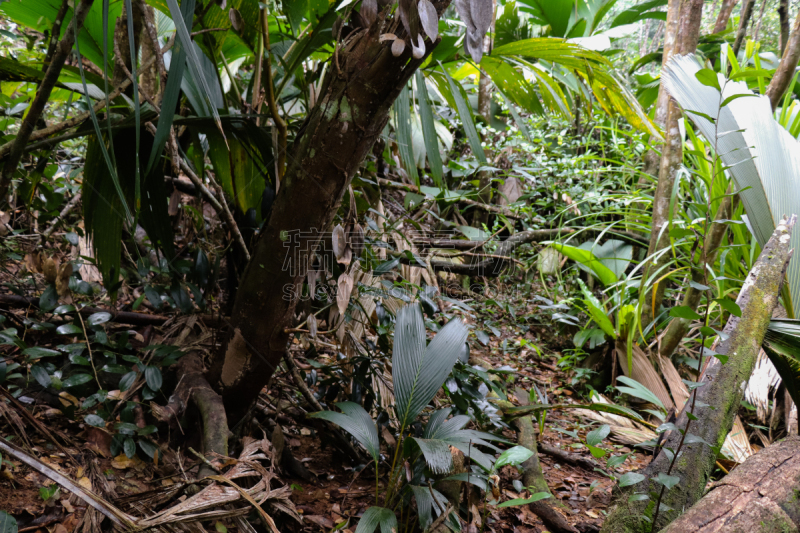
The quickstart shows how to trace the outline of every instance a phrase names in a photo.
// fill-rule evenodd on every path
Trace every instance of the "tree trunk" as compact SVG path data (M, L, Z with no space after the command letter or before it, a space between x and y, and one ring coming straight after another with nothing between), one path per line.
M115 30L115 39L119 49L119 56L115 60L113 72L113 78L112 87L118 86L128 77L123 66L130 72L132 72L132 61L130 39L130 35L128 29L128 17L132 15L133 24L134 50L138 53L140 42L140 37L143 26L143 14L141 10L139 2L132 2L132 14L128 15L127 8L124 3L121 16L117 20Z
M339 48L321 89L317 105L312 109L289 151L288 165L270 216L242 277L233 307L227 350L215 357L210 372L210 381L222 392L230 423L235 424L244 414L266 384L283 357L289 337L284 328L289 327L308 266L324 232L328 230L354 174L388 121L390 108L401 90L425 58L412 59L410 46L398 58L391 53L391 43L379 43L379 34L386 31L400 31L398 19L384 23L385 11L372 26L353 32ZM449 4L449 0L443 0L435 4L440 15ZM426 43L426 56L436 44Z
M754 31L753 36L753 41L757 42L759 35L767 2L767 0L762 0L757 21Z
M718 208L715 220L708 229L703 248L700 252L701 257L697 264L693 265L691 276L694 283L705 284L706 265L714 264L717 251L726 232L727 227L723 221L731 218L733 204L730 187ZM661 357L670 358L673 353L688 331L691 321L683 318L674 317L670 322L661 340L659 351ZM686 290L681 305L694 310L698 307L704 291L689 286Z
M478 114L486 121L487 126L491 124L491 111L492 83L489 77L481 70L480 72L478 88ZM479 186L478 191L478 196L481 202L487 204L491 204L492 194L492 172L484 170L478 173ZM480 227L483 224L488 223L489 216L488 212L480 210L474 210L472 218L473 225ZM493 43L492 35L494 31L494 27L495 23L493 18L490 30L484 38L484 50L489 51L492 49ZM495 13L496 0L492 0L492 13ZM488 141L485 137L483 141Z
M668 99L666 120L664 129L665 143L662 149L658 182L654 199L651 233L648 257L668 247L670 241L668 231L663 231L669 219L669 206L675 178L682 162L682 140L678 123L681 115L679 105ZM697 46L702 15L703 0L682 0L679 19L677 25L677 37L670 55L694 53ZM643 303L641 317L643 328L651 323L661 304L666 283L662 282L656 287L654 296L652 289L648 289ZM644 290L648 279L652 273L661 271L669 259L668 254L664 253L658 259L649 261L650 265L645 269L640 290Z
M781 61L767 89L767 95L769 96L773 111L777 108L778 104L783 97L792 79L795 75L796 68L800 59L800 12L798 12L791 35L784 49Z
M784 52L789 38L790 29L789 20L789 0L779 0L779 6L777 10L779 17L779 25L780 29L779 42L779 48L782 56Z
M723 2L714 26L713 33L720 33L726 29L731 15L734 8L737 4L739 0L723 0Z
M680 19L682 0L670 0L668 4L667 15L664 32L664 38L662 62L662 69L665 68L672 55L678 35L678 24ZM646 187L650 184L647 176L657 177L661 155L654 150L649 150L644 157L643 173L639 180L639 187ZM669 97L663 84L660 84L654 118L654 123L663 128L665 124L668 111Z
M746 36L748 25L752 16L755 0L744 0L740 17L740 22L736 37L732 48L734 56L738 57L741 46Z
M670 430L663 443L662 450L649 466L644 469L645 480L625 489L619 494L602 530L606 533L656 531L675 518L675 511L686 510L701 498L714 467L718 452L712 447L721 447L732 427L744 393L743 385L749 379L765 333L778 300L786 268L793 252L788 247L789 238L797 217L793 215L787 223L785 219L779 223L742 286L737 302L741 309L741 319L731 315L724 332L730 336L718 347L718 353L730 356L726 363L722 365L716 358L709 358L702 380L703 385L695 390L691 399L685 405L675 425L689 435L695 435L696 442L685 442L682 433ZM653 528L645 513L652 517L653 496L645 500L630 501L631 494L660 494L662 486L654 481L660 474L680 477L678 485L664 492L657 524ZM680 453L676 462L665 449Z
M800 438L793 436L774 444L753 455L724 478L713 485L712 489L696 504L683 515L664 529L660 533L771 533L800 531L800 501L797 496L797 490L800 485Z

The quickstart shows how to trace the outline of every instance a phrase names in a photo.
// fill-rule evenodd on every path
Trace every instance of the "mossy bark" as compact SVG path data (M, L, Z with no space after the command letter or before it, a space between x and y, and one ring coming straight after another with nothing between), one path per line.
M750 458L713 486L711 490L696 504L683 515L664 529L660 533L763 533L798 532L800 523L800 437L794 436L771 445Z
M665 438L662 450L650 465L641 472L647 477L644 481L622 490L602 529L603 533L648 533L663 527L701 498L714 467L718 452L731 429L773 311L778 299L786 268L792 253L788 246L791 231L796 220L795 215L788 221L781 221L747 277L737 300L742 312L740 319L732 315L724 331L729 335L718 349L718 353L728 355L727 363L723 364L716 358L710 358L702 380L703 385L696 390L696 400L687 402L674 426L695 437L682 444L681 432L671 430ZM681 478L679 484L664 493L656 527L652 527L646 516L653 516L653 508L663 485L653 481L661 472ZM680 454L672 466L671 455L663 450L679 450ZM651 495L648 499L630 501L634 494ZM691 423L689 413L694 405Z

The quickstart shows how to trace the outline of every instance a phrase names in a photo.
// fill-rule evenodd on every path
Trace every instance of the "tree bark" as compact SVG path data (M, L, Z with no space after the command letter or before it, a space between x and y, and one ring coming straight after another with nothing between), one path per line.
M747 32L747 27L752 16L755 0L744 0L740 17L740 22L734 43L732 48L734 55L738 57L739 52Z
M723 0L723 2L714 26L713 33L720 33L726 29L731 15L734 8L737 4L739 0Z
M370 27L357 30L349 35L346 42L340 43L321 90L317 105L312 109L289 151L288 165L270 216L242 277L231 317L232 328L225 351L215 358L210 373L211 382L221 390L231 423L236 424L267 383L284 354L289 337L285 330L290 324L306 272L323 232L328 230L354 174L388 121L390 108L403 87L437 43L426 43L426 56L413 60L409 46L398 58L391 53L391 43L379 43L379 33L392 30L402 33L397 18L383 24L386 11ZM435 3L439 15L449 5L449 0Z
M479 75L478 94L478 114L486 121L487 126L491 124L491 113L492 83L490 78L481 70ZM492 172L485 170L478 172L478 178L479 182L478 193L481 202L485 204L490 204L492 199ZM475 210L472 217L473 225L480 227L483 224L488 223L489 217L488 212L480 210ZM487 54L491 51L493 43L492 35L494 31L495 22L493 18L490 30L484 38L484 50L486 50ZM492 0L492 13L495 13L496 0ZM484 141L489 140L484 137Z
M119 57L116 58L113 71L113 86L119 86L127 77L125 68L132 73L132 61L130 41L130 37L128 29L128 18L132 15L133 26L134 50L138 52L139 48L141 31L143 26L143 14L140 8L140 2L132 2L132 14L128 13L124 2L121 15L117 20L115 28L115 39L119 49Z
M648 256L651 256L669 246L670 239L667 231L662 231L669 220L669 206L674 183L682 161L682 140L679 127L681 111L678 105L670 99L667 105L667 112L664 130L665 142L662 149L658 181L653 206L652 227ZM680 10L680 15L677 25L677 38L670 55L679 54L683 55L693 53L697 47L702 14L703 0L682 0ZM650 324L661 304L666 284L662 282L654 289L648 289L642 306L641 319L643 328ZM650 265L645 269L640 290L645 290L645 285L651 273L660 271L669 261L669 254L662 254L659 258L650 261Z
M759 35L767 2L767 0L762 0L756 25L754 30L753 37L753 41L757 42Z
M718 349L718 353L727 355L729 359L724 365L714 358L710 358L701 381L703 385L695 390L691 399L685 405L674 426L703 440L695 442L684 442L683 435L677 431L670 431L664 439L661 452L642 473L646 476L645 480L621 491L602 529L604 533L657 531L675 518L675 513L690 507L701 498L714 467L718 452L712 447L721 447L732 426L744 392L744 385L750 376L765 333L778 300L786 269L792 253L788 246L790 235L797 218L794 214L790 219L781 221L747 277L737 300L742 312L741 319L731 315L725 328L728 337ZM653 506L652 495L648 500L630 501L632 493L660 493L662 486L653 480L660 474L680 477L680 483L667 492L661 501L662 509L654 528L644 516ZM665 450L681 452L675 462Z
M660 533L753 533L796 532L800 530L800 501L797 497L797 490L800 485L800 437L793 436L774 444L753 455L724 478L713 485L712 489L696 504L683 515L664 529Z
M789 20L789 0L779 0L779 6L777 10L779 17L779 26L780 30L779 41L779 48L782 56L784 52L789 38L790 29Z
M784 49L781 61L767 89L767 95L769 96L773 111L776 109L780 101L783 97L791 81L795 75L795 71L800 61L800 11L793 26L792 32Z
M672 56L678 35L678 25L681 15L682 0L669 0L664 32L664 39L662 61L663 70ZM652 149L645 154L644 159L643 173L639 181L639 187L646 187L650 184L647 176L657 177L661 155ZM654 121L658 126L664 128L668 112L669 96L663 84L660 84L654 117Z
M0 177L0 204L4 203L12 178L16 171L26 145L32 134L37 123L40 119L65 62L72 49L77 31L81 28L94 0L82 0L75 9L73 19L56 49L34 99L31 104L7 156Z

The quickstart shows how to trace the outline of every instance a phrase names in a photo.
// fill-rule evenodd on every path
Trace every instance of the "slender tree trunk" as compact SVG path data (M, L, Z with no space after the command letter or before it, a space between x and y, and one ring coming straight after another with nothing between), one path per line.
M774 112L783 97L792 79L795 75L795 71L797 66L800 61L800 12L798 12L791 35L785 48L783 54L780 64L769 85L767 91Z
M666 66L673 53L674 48L678 35L678 24L680 19L682 0L668 0L667 15L664 32L664 38L662 62L662 69ZM643 173L639 181L639 187L646 187L650 184L647 176L657 176L661 157L655 150L649 150L644 157ZM663 129L665 125L668 111L669 97L662 83L659 88L655 111L654 122Z
M758 41L759 34L763 19L767 2L767 0L762 0L756 25L753 36L753 41Z
M728 355L727 363L722 364L715 358L710 358L701 381L703 385L696 389L675 423L683 432L669 431L658 455L642 472L647 478L643 481L623 490L616 499L616 505L610 513L602 529L604 533L657 531L676 518L676 514L692 506L701 498L714 467L719 450L732 427L744 393L743 385L750 377L774 308L777 304L786 269L792 254L788 242L797 217L792 217L779 223L745 281L737 301L742 312L741 319L731 316L723 332L730 336L718 347L718 353ZM653 526L645 517L648 507L653 510L655 499L631 501L631 493L660 494L662 485L653 480L665 475L679 478L679 483L670 490L664 492L657 523ZM676 461L672 461L672 452L680 453ZM684 434L695 438L684 440Z
M74 17L60 42L56 48L43 79L23 121L4 164L0 178L0 204L4 204L10 183L16 170L27 143L37 123L40 119L68 55L72 49L77 31L81 28L94 0L82 0L75 9Z
M780 34L779 37L779 48L782 56L784 53L789 37L790 30L789 17L789 0L779 0L779 6L777 10L779 17Z
M693 266L691 276L694 283L703 284L705 279L706 266L715 262L716 254L728 227L722 221L731 218L733 200L728 189L728 195L721 202L714 220L708 229L704 244L705 261L703 257L703 250L700 251L700 260ZM661 340L659 351L660 356L669 358L683 339L692 321L674 316L670 322ZM691 286L686 289L681 305L695 310L700 303L704 291L699 290Z
M664 130L665 141L660 159L659 176L653 206L652 227L648 256L651 256L669 246L669 234L664 229L669 218L669 208L671 195L676 176L682 162L682 141L678 124L681 114L679 106L671 100L667 100L667 113ZM686 54L693 53L697 46L702 15L703 0L683 0L679 11L680 15L677 24L677 36L672 48L672 54ZM657 285L654 296L652 289L648 289L642 309L641 318L643 328L651 323L663 299L665 282ZM643 276L641 290L645 290L645 284L652 273L660 271L668 262L668 254L662 254L657 260L651 261ZM667 99L666 92L662 84L662 89Z
M723 2L714 26L713 33L720 33L726 29L731 15L734 8L737 4L739 0L723 0Z
M141 31L143 26L143 14L141 10L139 2L132 2L132 9L133 13L130 16L124 3L121 16L117 20L115 30L115 39L119 48L120 56L115 59L113 74L113 86L117 86L128 77L123 66L130 72L132 72L132 61L130 43L128 28L128 18L132 15L133 24L134 46L134 50L138 51L139 49Z
M724 533L737 532L760 533L795 532L800 529L800 501L797 496L797 489L800 485L800 438L793 436L769 446L751 457L718 482L714 483L710 491L683 515L664 529L660 533Z
M740 17L740 22L734 43L732 47L734 55L738 57L739 52L747 33L747 28L753 12L755 0L744 0Z
M478 113L485 121L487 125L491 124L491 115L492 83L489 77L481 70L479 78L478 95ZM478 173L479 185L479 197L482 202L486 204L491 203L492 195L492 172L484 170ZM480 210L474 210L472 219L474 225L479 226L488 222L488 212ZM495 22L493 18L489 33L484 38L484 50L490 51L493 46L493 39L492 35L494 31ZM496 0L492 0L492 12L494 13L496 5Z
M336 65L331 65L321 89L317 105L312 109L289 151L286 170L269 219L253 251L251 260L244 271L233 307L227 348L212 361L209 379L222 392L231 425L238 422L266 384L283 356L289 337L285 329L290 326L294 311L310 261L321 238L329 228L351 179L388 121L390 108L401 90L426 57L412 60L410 46L398 58L391 53L391 43L379 43L379 34L387 29L397 31L398 20L382 21L385 11L374 24L349 36L345 44L339 43ZM440 16L450 1L444 0L434 4ZM426 55L436 44L426 43Z

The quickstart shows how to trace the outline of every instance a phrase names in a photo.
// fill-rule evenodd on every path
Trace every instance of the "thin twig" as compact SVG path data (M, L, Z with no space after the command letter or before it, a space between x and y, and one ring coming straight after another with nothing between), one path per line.
M44 239L49 238L58 226L61 221L77 206L81 199L82 193L78 192L68 203L51 224L40 236Z
M266 98L275 126L278 131L278 183L282 179L285 169L287 141L287 127L285 122L280 115L276 102L276 95L274 89L271 62L271 50L269 32L268 13L266 9L262 9L260 13L264 47L264 67L262 71L263 82L266 92Z

